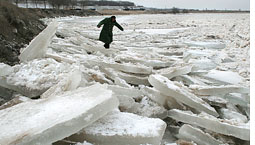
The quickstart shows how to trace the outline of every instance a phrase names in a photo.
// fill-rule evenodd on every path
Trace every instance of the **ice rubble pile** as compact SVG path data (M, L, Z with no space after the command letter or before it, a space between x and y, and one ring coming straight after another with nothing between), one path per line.
M155 145L164 144L178 144L187 143L204 145L246 143L250 140L249 113L249 86L246 79L230 69L222 70L222 63L234 60L225 60L219 52L227 46L221 42L194 42L190 41L173 47L187 47L193 50L181 51L177 49L170 50L162 48L117 47L112 49L105 49L99 46L95 40L95 34L88 34L81 31L74 31L81 26L80 21L62 21L59 25L55 22L49 25L47 29L38 35L21 54L22 63L12 67L5 64L0 64L1 71L0 76L0 86L13 90L17 93L32 98L40 96L38 100L24 99L19 99L18 103L7 102L4 106L13 106L0 108L0 131L0 144L65 144L80 144L128 145L151 144ZM175 139L170 142L162 141L165 130L170 131ZM179 33L190 29L180 29L174 33ZM47 38L43 43L39 40ZM56 33L56 36L50 39ZM127 32L127 36L131 33Z

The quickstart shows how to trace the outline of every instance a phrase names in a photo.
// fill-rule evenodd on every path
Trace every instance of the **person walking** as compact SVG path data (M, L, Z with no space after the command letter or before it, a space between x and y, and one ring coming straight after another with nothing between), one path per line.
M103 20L98 23L97 27L100 28L103 24L103 27L100 34L99 40L105 43L104 46L107 49L111 48L110 47L110 45L113 40L113 32L112 34L113 26L119 27L118 28L122 31L124 31L124 29L117 23L116 18L115 16L111 16L111 17L103 19Z

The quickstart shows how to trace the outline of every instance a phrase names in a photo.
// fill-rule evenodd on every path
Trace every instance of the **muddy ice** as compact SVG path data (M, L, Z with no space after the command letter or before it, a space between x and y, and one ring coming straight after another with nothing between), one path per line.
M117 16L117 21L125 28L124 32L114 29L114 41L109 49L104 49L102 42L98 41L100 30L95 26L104 16L90 17L69 17L44 20L50 25L34 39L27 48L22 49L20 57L21 64L11 67L5 64L0 64L1 71L0 78L1 96L7 100L17 96L3 106L0 112L1 120L0 130L5 130L0 135L0 144L85 144L116 144L131 145L148 144L159 145L188 143L193 144L249 144L250 136L250 97L249 90L250 72L249 68L250 58L249 14L187 14L183 15L139 15ZM43 123L45 119L51 122ZM17 99L19 103L12 103ZM17 126L18 119L22 119ZM33 99L24 99L25 96ZM28 131L29 127L34 128Z

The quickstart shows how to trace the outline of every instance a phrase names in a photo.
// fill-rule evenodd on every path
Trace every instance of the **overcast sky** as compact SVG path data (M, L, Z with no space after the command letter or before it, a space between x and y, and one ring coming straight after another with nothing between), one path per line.
M224 9L239 10L237 9L245 10L249 10L250 8L250 0L121 0L124 1L130 1L135 2L136 5L142 5L146 7L166 8L170 8L175 7L181 8L198 9Z

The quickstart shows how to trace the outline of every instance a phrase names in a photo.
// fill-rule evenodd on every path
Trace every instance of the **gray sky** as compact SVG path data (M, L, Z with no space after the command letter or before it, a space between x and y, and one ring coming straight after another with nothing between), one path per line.
M223 9L239 10L237 9L245 10L249 10L250 8L250 0L121 0L124 1L130 1L135 2L136 5L142 5L146 7L166 8L170 8L175 7L181 8L198 9L206 9L204 8L211 9Z

